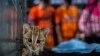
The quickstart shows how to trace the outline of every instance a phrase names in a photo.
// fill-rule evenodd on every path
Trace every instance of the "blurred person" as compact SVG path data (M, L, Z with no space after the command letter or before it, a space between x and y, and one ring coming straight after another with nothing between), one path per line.
M79 11L78 13L78 8L74 5L71 4L71 0L65 0L63 4L56 10L56 16L55 20L56 24L56 31L58 35L58 40L59 42L68 41L73 38L74 38L78 28L77 25L78 17Z
M85 38L84 38L86 42L91 43L100 43L100 0L89 0L89 1L86 7L83 11L81 17L79 21L79 29L85 34Z
M31 8L29 12L29 16L28 19L29 17L28 22L31 24L33 24L38 26L42 28L46 28L50 29L50 31L48 37L46 39L46 45L49 49L50 48L54 47L54 40L52 27L53 25L52 26L52 21L54 18L54 14L55 16L54 8L48 3L51 1L47 0L40 0L40 1L39 5L36 6Z

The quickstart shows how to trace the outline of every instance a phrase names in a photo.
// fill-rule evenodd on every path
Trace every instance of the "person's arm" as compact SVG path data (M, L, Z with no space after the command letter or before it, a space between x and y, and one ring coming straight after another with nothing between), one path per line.
M85 34L83 35L85 36L81 38L84 40L86 39L84 39L85 37L88 33L87 31L88 31L86 27L87 26L86 23L88 15L88 14L84 9L83 11L80 18L78 23L79 29L81 33L81 34ZM82 35L80 35L82 36L84 36Z
M82 12L80 19L79 20L79 27L80 31L81 31L87 34L89 30L88 29L87 27L86 29L87 25L87 21L86 23L87 19L88 15L89 17L88 12L84 11L83 10L83 14Z
M61 43L63 41L62 38L60 30L60 27L57 23L56 25L56 31L58 39L58 42Z
M71 9L72 14L71 15L71 19L75 22L77 23L79 19L79 11L77 7L75 6L74 5Z
M59 14L58 12L60 11L57 11L56 14L55 18L56 26L56 31L59 43L63 41L62 40L61 32L60 29L61 31L60 27L60 23L59 25L60 21Z
M35 20L34 22L33 17L29 16L31 17L28 17L28 23L31 24L35 24Z
M36 24L35 23L35 21L37 13L36 14L37 9L35 8L31 8L29 12L28 19L28 23L32 25Z
M71 9L72 15L71 13L71 18L73 22L75 22L76 27L75 25L76 28L75 37L76 38L80 39L82 37L80 36L81 34L78 28L79 15L79 9L75 6L74 5Z

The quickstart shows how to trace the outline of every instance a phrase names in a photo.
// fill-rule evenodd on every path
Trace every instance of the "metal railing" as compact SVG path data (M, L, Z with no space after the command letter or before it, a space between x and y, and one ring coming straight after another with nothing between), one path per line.
M22 1L18 0L0 0L0 56L2 55L3 56L21 56L19 55L18 54L18 50L20 49L20 45L22 41L21 38L22 38L21 34L22 35L21 31L22 33L22 28L23 20L25 16L24 13L24 12L26 12L21 10L25 9L25 5L24 7L25 3L24 4L25 0L20 0Z

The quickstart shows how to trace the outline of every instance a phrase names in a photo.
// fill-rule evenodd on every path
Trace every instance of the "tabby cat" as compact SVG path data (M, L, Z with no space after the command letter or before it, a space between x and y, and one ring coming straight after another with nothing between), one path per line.
M47 29L42 29L34 25L30 25L25 23L23 26L23 43L26 48L23 48L23 51L22 56L31 56L35 55L38 56L41 51L42 53L43 49L43 48L45 44L45 38L47 37L49 30Z

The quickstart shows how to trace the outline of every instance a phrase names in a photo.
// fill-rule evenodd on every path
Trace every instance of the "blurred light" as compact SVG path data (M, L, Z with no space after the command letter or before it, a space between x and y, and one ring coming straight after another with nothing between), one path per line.
M34 0L33 3L35 4L39 4L40 0Z
M50 0L50 3L53 4L61 4L65 1L63 0ZM35 4L39 4L40 0L34 0L33 3Z
M87 4L88 2L88 0L72 0L72 3L75 4Z
M64 1L65 0L51 0L51 4L62 4Z

